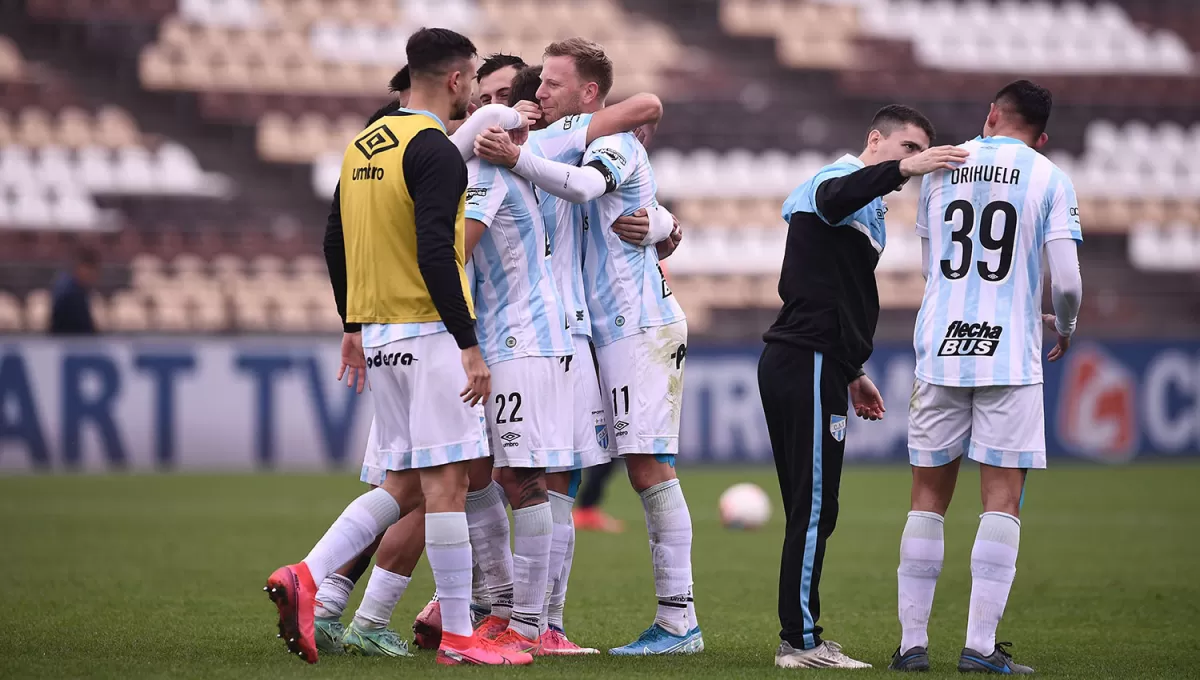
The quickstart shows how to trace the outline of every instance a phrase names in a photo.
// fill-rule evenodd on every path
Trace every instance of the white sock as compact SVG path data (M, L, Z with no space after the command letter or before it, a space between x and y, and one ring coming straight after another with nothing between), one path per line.
M505 510L505 499L502 487L494 481L484 490L468 493L466 499L466 511L469 527L471 544L475 559L483 572L493 615L506 619L510 617L513 604L513 558L510 543L510 531L508 515Z
M568 526L569 532L567 548L563 565L560 575L555 581L553 590L549 599L547 614L547 627L555 627L561 631L565 631L564 620L564 614L569 578L573 563L573 557L575 546L575 528L572 519Z
M514 537L513 560L514 590L512 614L509 627L527 639L537 640L540 634L540 622L546 595L553 528L551 505L547 502L513 511L513 531Z
M354 622L359 628L368 630L386 628L393 612L410 582L411 577L389 572L375 565L369 579L363 599L354 617Z
M325 577L356 557L390 526L400 519L400 508L389 493L381 488L376 488L362 495L349 504L304 560L315 582L322 583Z
M314 613L316 618L333 619L341 618L355 585L350 579L337 573L332 573L321 582L317 592Z
M986 656L994 652L996 631L1003 614L1015 574L1020 534L1020 520L1014 516L997 512L986 512L981 515L979 527L971 557L972 585L966 643L966 647Z
M486 577L478 561L474 561L472 573L472 604L481 607L490 607Z
M653 486L640 493L646 517L655 576L655 588L658 606L655 622L674 635L684 636L690 629L687 604L692 580L691 558L692 528L689 511L678 480L674 479Z
M559 582L563 580L564 565L573 529L571 522L571 512L575 499L552 491L548 493L553 522L552 539L548 567L547 589L540 628L542 633L547 631L549 624L551 603ZM561 626L561 609L559 618Z
M928 627L937 581L943 566L944 552L944 517L931 512L913 511L908 514L900 546L900 561L898 569L898 613L902 629L901 652L905 653L916 647L928 648Z
M469 609L471 585L472 557L469 535L465 513L426 513L426 556L433 573L440 604L443 631L456 635L469 636L473 633Z

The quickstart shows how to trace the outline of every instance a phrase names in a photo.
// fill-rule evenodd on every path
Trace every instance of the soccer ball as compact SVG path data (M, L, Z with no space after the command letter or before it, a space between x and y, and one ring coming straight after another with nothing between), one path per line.
M728 529L746 530L757 529L769 520L771 512L770 502L766 493L757 485L750 483L740 483L729 487L719 498L719 511L722 524Z

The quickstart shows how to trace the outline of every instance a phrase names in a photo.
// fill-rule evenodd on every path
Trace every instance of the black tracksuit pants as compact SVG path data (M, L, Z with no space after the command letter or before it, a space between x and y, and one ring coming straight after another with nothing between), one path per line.
M821 643L819 586L827 540L835 528L848 412L848 376L838 363L818 352L778 343L767 343L760 360L757 377L782 494L786 526L780 574L779 597L780 638L798 649L810 649Z

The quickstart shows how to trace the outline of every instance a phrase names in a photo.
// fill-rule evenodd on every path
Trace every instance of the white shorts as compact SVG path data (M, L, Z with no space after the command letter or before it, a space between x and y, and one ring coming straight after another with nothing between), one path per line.
M910 464L917 467L939 467L950 463L966 452L971 460L995 467L1029 469L1044 469L1046 465L1043 394L1043 385L959 387L933 385L918 379L915 383L910 405L908 436Z
M387 456L380 453L376 418L373 416L365 449L360 477L360 481L376 486L382 485L387 473Z
M683 372L686 354L687 332L686 321L682 320L668 325L648 328L636 335L626 337L597 349L601 386L612 429L616 452L622 456L633 454L677 455L683 391Z
M396 341L366 350L369 383L376 413L364 460L364 467L395 471L433 467L489 456L483 406L464 405L459 393L468 380L461 364L461 352L448 331Z
M572 422L573 390L567 368L568 357L523 357L490 365L492 394L486 406L487 421L495 467L552 468L567 466L572 462Z
M568 371L573 383L573 461L571 465L561 468L552 468L549 472L563 472L584 469L609 462L613 453L609 450L611 429L600 388L598 375L593 361L589 338L582 335L574 335L575 354Z

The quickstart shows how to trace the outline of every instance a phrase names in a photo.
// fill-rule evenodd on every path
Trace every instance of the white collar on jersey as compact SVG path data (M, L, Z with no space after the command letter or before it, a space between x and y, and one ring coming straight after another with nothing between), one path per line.
M1017 139L1005 136L996 135L995 136L986 137L978 136L974 139L983 143L1000 144L1014 144L1025 145L1025 142Z
M846 154L835 161L835 164L849 163L861 169L865 167L865 164L858 157L851 154Z

